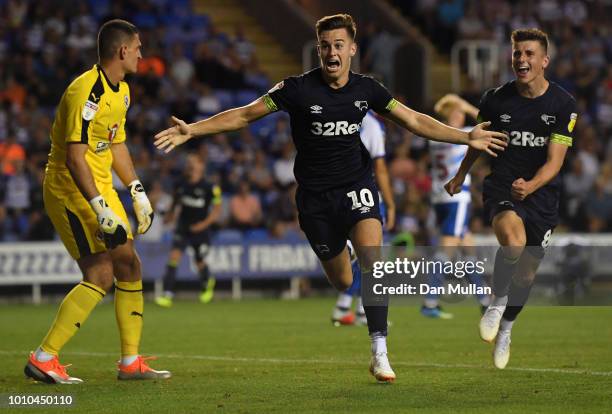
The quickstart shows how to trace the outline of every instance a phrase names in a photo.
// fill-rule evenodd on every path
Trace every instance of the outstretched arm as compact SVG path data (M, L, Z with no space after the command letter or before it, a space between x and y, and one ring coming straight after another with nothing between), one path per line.
M213 134L237 130L243 128L252 122L268 114L273 111L266 104L263 97L261 97L246 106L235 108L225 111L206 119L188 125L184 121L172 116L174 126L163 131L155 135L155 140L154 145L159 149L163 149L167 153L195 136Z
M498 132L485 130L484 128L489 126L491 122L485 122L477 125L468 133L455 128L450 127L426 115L413 110L398 102L387 114L383 113L384 116L401 126L422 137L436 141L467 145L477 150L483 150L492 156L497 157L496 151L504 150L507 145L505 134Z

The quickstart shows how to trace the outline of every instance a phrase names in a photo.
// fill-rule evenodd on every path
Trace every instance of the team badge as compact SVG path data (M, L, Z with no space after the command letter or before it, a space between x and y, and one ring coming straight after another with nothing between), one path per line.
M568 125L568 130L570 133L574 131L573 130L575 126L577 118L577 114L575 113L571 113L570 117L570 121Z
M367 112L368 106L368 102L366 101L359 101L359 100L354 102L355 107L356 107L361 111L366 110Z
M555 123L556 121L556 117L551 115L543 114L541 115L541 119L546 125L550 125Z
M95 103L89 100L87 100L83 108L82 113L82 117L85 121L89 121L93 119L99 108L99 106Z

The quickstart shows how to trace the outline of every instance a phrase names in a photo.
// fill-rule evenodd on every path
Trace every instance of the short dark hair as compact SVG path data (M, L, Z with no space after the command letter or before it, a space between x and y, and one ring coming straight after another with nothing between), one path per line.
M527 29L518 29L513 31L511 35L512 44L524 41L531 41L529 40L538 41L543 47L545 52L547 53L548 45L548 35L543 31L539 29L535 28L531 28Z
M119 19L115 19L106 22L101 27L98 33L98 38L97 42L98 50L98 57L100 61L112 59L122 42L139 33L135 25L125 20Z
M337 29L345 28L353 41L354 40L357 32L356 25L351 15L347 14L337 14L333 15L326 16L317 21L316 26L316 32L318 37L323 31L329 31Z

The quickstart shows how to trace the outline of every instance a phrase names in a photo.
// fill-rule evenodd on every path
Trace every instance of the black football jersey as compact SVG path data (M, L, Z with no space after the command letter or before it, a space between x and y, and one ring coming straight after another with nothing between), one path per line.
M203 220L208 216L211 206L221 202L221 189L216 185L212 185L203 179L194 184L184 181L177 185L174 195L174 205L181 205L181 211L178 219L177 228L178 231L187 231L190 225Z
M283 110L289 113L293 139L297 150L294 172L298 185L310 191L325 191L349 185L372 173L372 163L369 154L361 142L359 133L362 120L369 109L382 113L390 111L397 103L383 86L371 77L350 72L348 84L338 89L331 88L324 80L321 69L317 68L298 76L292 76L279 83L264 96L265 103L272 111Z
M577 117L575 100L570 94L552 81L545 93L535 98L527 98L520 95L513 80L498 88L487 91L483 96L480 104L479 121L491 121L490 129L507 133L509 137L509 144L504 151L491 159L491 174L487 178L509 192L513 181L519 178L530 180L546 162L549 142L556 142L569 146L573 144L573 131ZM557 176L546 185L535 192L542 193L558 197L561 177Z

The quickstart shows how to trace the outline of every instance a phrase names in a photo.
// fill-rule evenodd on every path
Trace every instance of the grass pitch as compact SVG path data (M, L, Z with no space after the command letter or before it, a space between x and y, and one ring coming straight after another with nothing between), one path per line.
M492 368L491 346L480 341L477 331L478 311L476 307L459 306L448 309L455 313L455 319L448 321L424 319L415 307L395 307L390 310L391 327L389 340L390 360L399 378L393 385L378 385L368 373L369 343L365 327L333 327L329 321L333 300L329 298L292 301L269 300L221 301L206 305L190 302L178 303L169 311L146 303L142 353L160 357L150 364L155 368L172 370L174 376L171 380L155 382L118 382L116 376L119 343L112 303L101 304L64 350L60 361L73 364L69 372L86 380L84 385L52 386L27 382L22 375L27 353L38 345L55 315L56 305L30 306L0 306L0 412L149 413L330 413L343 412L358 413L463 412L467 413L612 412L612 308L529 307L521 315L513 331L512 356L507 369L502 371ZM71 394L76 402L72 408L6 408L7 396L16 394Z

